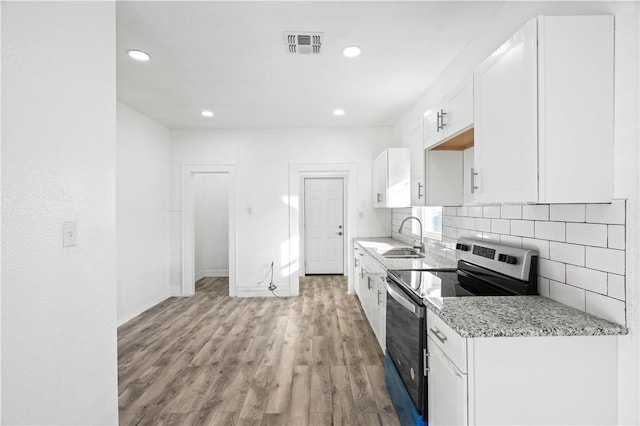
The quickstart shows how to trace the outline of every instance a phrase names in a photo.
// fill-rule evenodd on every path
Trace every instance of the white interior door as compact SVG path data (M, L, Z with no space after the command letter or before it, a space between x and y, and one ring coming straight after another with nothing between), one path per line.
M305 178L304 183L304 217L305 239L305 274L344 274L344 191L342 178Z

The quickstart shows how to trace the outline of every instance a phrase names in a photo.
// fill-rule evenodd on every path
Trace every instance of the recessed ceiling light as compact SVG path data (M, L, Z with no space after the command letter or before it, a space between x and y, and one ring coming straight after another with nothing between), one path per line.
M350 58L354 58L360 55L361 53L361 48L358 46L353 45L355 46L348 46L344 48L342 52L345 57Z
M334 115L339 116L343 116L345 113L345 111L341 109L335 109L333 112Z
M141 61L146 61L150 60L150 55L147 53L143 51L139 50L128 50L127 52L130 57L136 60Z
M211 111L207 110L203 110L202 112L201 110L201 114L204 118L205 117L209 118L214 116L214 113Z

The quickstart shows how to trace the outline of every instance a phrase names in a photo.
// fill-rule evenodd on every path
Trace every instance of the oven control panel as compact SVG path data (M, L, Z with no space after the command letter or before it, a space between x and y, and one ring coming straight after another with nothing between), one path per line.
M487 268L511 277L525 281L529 279L529 274L531 267L531 259L538 254L536 250L510 246L486 240L478 240L466 237L460 237L457 242L456 247L456 255L458 259Z

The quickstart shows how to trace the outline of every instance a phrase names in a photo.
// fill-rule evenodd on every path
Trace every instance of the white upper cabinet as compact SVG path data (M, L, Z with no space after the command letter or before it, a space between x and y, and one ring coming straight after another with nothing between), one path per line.
M613 194L613 16L562 16L534 18L477 67L474 77L475 172L475 201L482 203L501 202L541 202L545 203L610 202Z
M373 206L378 207L397 208L410 206L410 155L409 148L388 148L375 157L373 164Z
M428 148L454 136L463 131L473 126L474 119L473 90L473 82L470 78L469 80L452 92L442 102L434 103L433 107L429 108L425 115L424 146Z
M424 206L426 197L425 194L425 155L423 133L423 120L421 119L411 128L410 137L410 198L411 206Z

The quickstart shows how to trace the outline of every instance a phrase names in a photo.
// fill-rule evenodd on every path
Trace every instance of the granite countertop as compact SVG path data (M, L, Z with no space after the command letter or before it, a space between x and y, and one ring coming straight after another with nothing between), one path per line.
M410 258L406 259L392 258L384 258L381 254L393 248L404 247L411 247L408 244L390 237L379 237L377 238L356 238L355 241L364 248L387 270L402 269L455 269L457 265L456 261L445 257L445 254L439 252L435 249L431 249L427 246L424 254L425 258Z
M585 336L620 335L627 334L628 330L624 327L546 298L542 296L491 296L487 297L461 297L425 298L426 306L463 337L469 338L486 337L523 337L546 336Z

